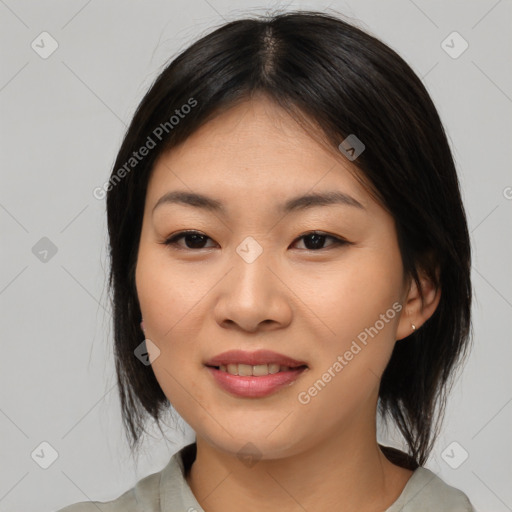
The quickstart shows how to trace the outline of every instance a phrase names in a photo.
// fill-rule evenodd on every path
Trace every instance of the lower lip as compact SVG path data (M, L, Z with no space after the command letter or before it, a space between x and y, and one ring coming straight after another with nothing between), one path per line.
M207 367L210 373L221 388L238 397L255 398L265 397L294 382L307 368L303 367L264 376L237 376L213 367Z

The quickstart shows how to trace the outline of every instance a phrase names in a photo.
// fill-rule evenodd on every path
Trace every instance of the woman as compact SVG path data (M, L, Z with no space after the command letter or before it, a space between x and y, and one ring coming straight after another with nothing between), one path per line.
M140 104L121 147L110 180L99 193L107 193L117 372L124 420L132 450L137 448L148 415L159 423L172 405L195 431L197 440L176 453L162 471L148 476L114 501L74 504L61 512L93 511L164 510L374 511L473 511L469 498L423 467L435 441L450 382L469 345L471 297L469 236L454 163L441 121L421 81L396 53L373 37L331 15L305 11L227 23L186 49L161 73ZM407 444L408 453L377 443L376 414L395 423Z

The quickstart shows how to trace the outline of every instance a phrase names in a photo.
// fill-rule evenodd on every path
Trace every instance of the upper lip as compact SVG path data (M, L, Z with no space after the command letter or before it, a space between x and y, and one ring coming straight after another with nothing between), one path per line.
M250 352L239 350L229 350L231 351L224 352L208 360L205 364L207 366L216 366L232 364L263 365L261 364L278 364L281 366L296 367L303 366L307 366L305 362L302 362L281 354L268 350L259 350Z

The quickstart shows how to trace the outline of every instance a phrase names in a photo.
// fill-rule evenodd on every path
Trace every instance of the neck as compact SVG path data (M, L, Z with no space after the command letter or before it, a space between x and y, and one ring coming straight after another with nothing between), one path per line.
M213 446L201 437L197 436L197 456L187 476L188 484L205 512L228 512L238 510L254 511L259 510L278 510L283 512L305 510L311 512L335 509L344 512L384 511L395 502L412 474L411 470L394 465L384 455L377 444L375 426L369 433L357 428L347 430L336 436L330 436L310 449L279 459L261 459L251 466L243 464L235 454L228 453Z

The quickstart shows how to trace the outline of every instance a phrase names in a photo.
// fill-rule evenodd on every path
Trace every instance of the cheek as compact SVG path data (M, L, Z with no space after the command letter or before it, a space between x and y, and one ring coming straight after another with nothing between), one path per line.
M383 251L357 250L330 271L323 271L303 281L301 295L307 299L304 300L337 338L350 339L366 328L371 326L400 299L402 291L402 270L400 256L393 253L383 254ZM395 316L395 309L388 316ZM387 326L396 322L388 322Z
M401 308L400 300L402 289L402 266L399 251L392 247L384 248L377 247L358 250L344 260L343 265L329 275L324 273L322 280L317 277L315 286L322 291L316 294L309 290L310 306L328 328L325 336L317 338L319 359L307 383L313 395L317 393L319 397L314 399L315 407L326 407L341 400L350 410L374 398L379 386L379 380L390 358L396 339L396 331ZM307 388L300 390L306 393L305 399L312 398Z
M198 310L195 306L208 289L207 284L194 279L194 273L177 264L171 264L161 247L156 248L141 246L139 252L136 273L136 284L138 297L147 333L164 343L168 337L185 325L190 326L193 321L194 313Z
M144 323L146 337L158 347L158 356L152 360L152 368L156 378L165 395L178 410L186 411L190 401L190 393L195 396L199 393L190 377L196 370L195 364L199 364L201 356L198 345L192 342L197 338L201 323L197 318L198 312L198 295L202 292L187 272L181 271L178 266L171 266L160 248L140 247L136 271L136 282L137 292ZM186 391L182 385L187 382Z

